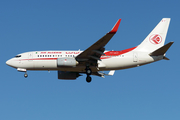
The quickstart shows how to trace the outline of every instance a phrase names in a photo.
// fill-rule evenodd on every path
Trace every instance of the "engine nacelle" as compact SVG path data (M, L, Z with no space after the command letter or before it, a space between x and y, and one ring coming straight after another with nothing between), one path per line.
M58 79L70 80L74 80L80 76L80 74L76 72L70 72L62 71L58 71Z
M76 58L69 58L63 57L65 58L58 58L57 61L57 65L58 67L63 66L70 66L68 67L72 66L75 66L79 63L74 59Z

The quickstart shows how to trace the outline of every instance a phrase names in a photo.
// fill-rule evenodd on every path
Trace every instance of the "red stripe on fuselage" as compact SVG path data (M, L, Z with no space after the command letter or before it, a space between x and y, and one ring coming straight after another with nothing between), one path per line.
M35 58L32 60L56 60L58 58Z
M34 58L30 59L21 59L22 61L25 60L23 61L28 60L56 60L58 58Z
M106 59L110 58L114 56L118 56L129 52L135 49L137 47L133 47L133 48L126 49L121 51L110 51L103 53L106 55L102 55L100 59Z

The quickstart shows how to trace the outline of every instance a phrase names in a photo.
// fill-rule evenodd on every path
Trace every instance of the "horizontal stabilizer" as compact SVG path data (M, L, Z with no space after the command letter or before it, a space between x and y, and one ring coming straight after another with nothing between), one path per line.
M104 76L113 76L115 72L115 70L112 70L107 74L99 72L93 72L92 75L95 75L105 78Z
M115 70L112 70L106 75L113 76L115 72Z
M165 60L171 60L165 56L162 58Z
M174 42L169 42L169 43L163 46L151 53L148 55L155 56L164 55Z

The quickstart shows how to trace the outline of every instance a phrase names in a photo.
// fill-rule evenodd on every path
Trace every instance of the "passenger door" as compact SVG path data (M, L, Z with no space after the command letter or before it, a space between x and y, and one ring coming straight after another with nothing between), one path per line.
M28 61L31 61L32 63L33 59L33 53L31 52L29 53L28 54Z
M133 54L133 62L138 62L138 55L135 51Z

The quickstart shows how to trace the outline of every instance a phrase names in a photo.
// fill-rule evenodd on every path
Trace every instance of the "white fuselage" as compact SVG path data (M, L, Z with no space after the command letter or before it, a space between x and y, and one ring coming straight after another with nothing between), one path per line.
M81 72L85 72L85 66L74 66L70 67L64 66L58 67L57 64L57 59L60 58L71 58L75 57L84 51L34 51L32 52L27 52L20 54L13 58L7 61L6 64L15 68L17 68L18 71L31 70L57 70L64 71ZM154 57L150 56L146 53L142 52L136 52L134 47L132 51L128 51L124 50L126 52L120 51L107 51L103 52L107 55L102 55L100 59L102 60L98 60L98 67L90 68L93 70L91 71L117 70L124 69L128 68L135 67L153 62L159 60L163 59L163 56Z

